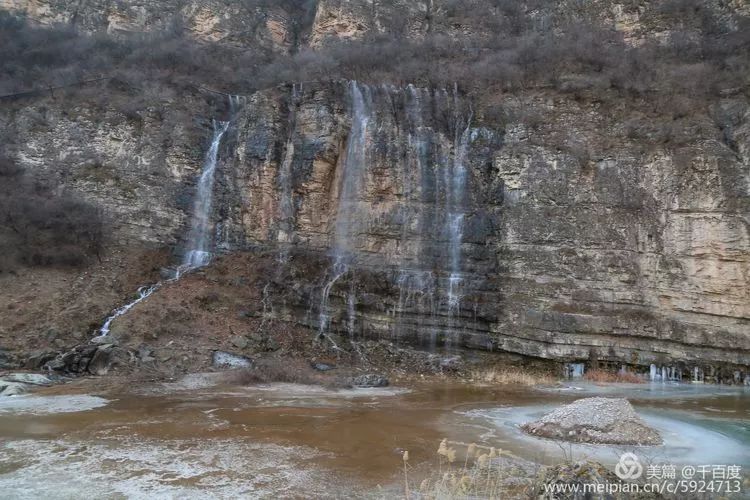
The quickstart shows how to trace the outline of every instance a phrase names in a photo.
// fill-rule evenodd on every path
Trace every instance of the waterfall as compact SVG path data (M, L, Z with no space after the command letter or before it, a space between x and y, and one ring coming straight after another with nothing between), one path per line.
M133 307L147 298L167 283L179 280L184 271L204 266L209 262L211 257L209 240L211 239L210 221L212 205L214 178L218 157L218 153L222 138L229 128L230 123L244 99L237 96L229 96L230 120L223 122L213 121L213 137L205 159L194 204L192 224L188 239L188 250L185 255L183 261L172 278L149 285L142 286L137 291L138 298L116 309L106 318L104 323L97 333L97 338L106 337L109 333L112 322L119 317L124 315Z
M138 298L116 309L105 321L98 333L98 337L103 337L109 334L111 323L117 318L125 314L133 307L150 296L151 295L162 286L163 282L159 282L153 285L140 287L137 291Z
M567 378L582 378L585 373L585 363L568 363L564 365L564 373Z
M666 382L671 381L678 382L682 380L682 371L678 367L670 366L658 366L652 363L649 368L649 381L659 381Z
M351 105L351 125L342 172L341 187L339 194L334 231L333 257L334 261L330 280L324 285L319 310L319 336L327 333L330 321L329 300L333 285L347 273L354 256L354 251L351 239L356 236L355 226L357 223L360 191L364 171L366 167L366 144L368 124L370 120L371 104L368 90L367 98L355 81L350 83Z
M296 121L296 109L299 99L299 89L295 83L292 88L291 101L289 111L289 129L286 142L284 156L281 164L279 168L278 181L280 194L279 209L279 226L277 238L278 242L283 244L279 256L279 261L283 263L287 261L288 257L288 243L292 243L292 239L294 224L294 206L292 194L292 165L295 153L294 137Z
M350 339L355 337L356 307L356 296L353 287L352 287L349 292L347 299L347 329Z
M318 306L320 336L328 332L331 321L330 295L338 282L361 266L371 269L382 264L388 268L397 297L389 305L386 313L395 319L389 322L393 338L415 333L418 338L435 347L441 329L454 332L466 286L462 247L468 210L469 154L472 116L465 113L456 88L452 95L444 89L432 91L409 85L403 88L393 86L369 87L351 81L349 86L351 125L337 174L337 201L336 218L331 225L331 264L323 281ZM278 241L283 242L283 220L287 218L287 172L291 169L293 145L288 143L279 174L279 191L282 198ZM384 252L359 253L365 245L363 237L385 227ZM342 317L349 319L341 328L353 331L358 296L352 294L343 297ZM385 201L380 194L381 189L392 194L397 202ZM393 168L387 175L376 172L375 168ZM446 130L446 116L453 124Z
M225 224L217 223L214 236L211 230L211 222L213 203L213 193L219 150L223 139L245 101L245 96L228 95L229 117L227 121L213 121L213 132L211 142L204 161L200 177L198 181L196 195L194 199L191 226L186 242L187 250L184 255L182 263L178 269L178 277L181 272L205 266L210 262L212 241L218 242L222 229L226 229Z
M456 115L456 126L454 144L453 161L450 170L445 170L446 179L448 215L446 219L449 247L450 273L448 288L448 311L451 316L459 311L461 298L460 288L462 284L461 247L463 235L465 205L466 201L466 184L467 170L465 164L467 158L470 136L471 115L468 119L465 129L461 132L459 126L460 120L458 116L458 100L457 91L454 89L454 103Z
M196 196L194 203L192 224L187 243L188 250L183 258L183 267L189 269L200 267L207 265L211 258L210 247L211 224L214 178L221 141L229 126L230 121L214 122L213 127L214 131L210 147L206 157L198 184Z
M352 103L352 121L343 168L336 217L334 239L334 255L337 261L349 262L353 257L352 238L357 236L355 227L358 223L360 191L366 166L366 150L367 134L371 113L371 105L368 89L366 98L356 82L352 82L350 88Z
M279 205L280 209L280 221L277 241L287 243L291 241L291 230L293 223L293 204L291 190L291 168L295 149L290 132L290 136L286 144L284 157L279 170L279 182L281 190L280 201Z
M425 184L426 170L429 166L428 156L428 146L431 129L425 127L423 91L411 84L406 87L405 109L411 130L406 137L406 165L402 170L403 174L402 179L404 194L400 215L402 222L398 276L396 280L399 294L394 314L396 320L394 325L396 338L400 336L403 322L403 313L409 308L416 308L418 316L418 331L421 336L423 314L435 315L434 302L435 285L432 271L423 270L423 265L418 258L422 249L422 236L425 231L424 208L427 188ZM406 248L412 233L417 235L417 248ZM436 343L436 334L434 330L430 333L429 346L434 347ZM417 175L417 182L412 177L412 171ZM425 91L424 95L429 99L429 91Z
M235 117L237 113L245 102L245 96L235 95L229 95L228 98L229 107L230 119Z
M325 284L322 292L319 310L319 335L322 336L327 333L330 323L330 313L329 300L331 290L335 283L348 272L348 267L346 263L338 258L333 265L332 276L330 280Z
M436 290L436 282L434 273L430 271L400 269L397 281L399 293L397 307L399 315L399 321L396 325L397 329L401 327L401 314L410 307L416 309L418 332L421 340L425 342L430 349L434 349L437 345L437 337L434 325L430 325L429 336L425 339L422 335L425 316L433 319L437 313L435 300ZM396 331L397 336L401 333Z

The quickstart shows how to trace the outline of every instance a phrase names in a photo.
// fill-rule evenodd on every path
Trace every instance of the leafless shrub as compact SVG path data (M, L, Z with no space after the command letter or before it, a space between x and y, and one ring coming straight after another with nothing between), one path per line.
M264 384L278 382L311 385L320 385L332 388L340 388L349 386L343 379L324 375L316 371L305 360L290 358L269 358L257 360L251 368L244 369L235 371L228 375L228 382L245 385Z
M102 217L98 209L70 194L57 194L48 186L31 180L20 167L7 158L0 158L0 252L5 256L0 271L8 271L19 265L36 266L80 266L91 256L99 256L103 238L103 228Z
M557 379L548 372L536 369L511 366L499 366L473 371L471 375L472 380L501 385L526 386L531 386L554 383Z
M584 380L600 383L645 383L644 379L633 373L625 372L615 372L599 369L593 369L587 371L584 375Z

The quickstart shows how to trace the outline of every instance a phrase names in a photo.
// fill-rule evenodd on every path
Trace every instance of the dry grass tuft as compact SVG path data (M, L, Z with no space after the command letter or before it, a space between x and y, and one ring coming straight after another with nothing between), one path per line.
M488 498L527 497L532 484L528 474L520 473L507 463L501 463L501 455L513 458L511 454L502 450L479 445L453 442L443 439L440 443L437 452L438 462L430 477L423 480L418 487L418 498L431 499ZM413 498L410 494L411 488L408 475L408 451L404 456L404 492L406 498ZM454 465L459 447L464 460L462 465Z
M519 367L510 366L508 367L495 367L478 370L473 371L471 375L472 380L488 383L503 385L532 386L546 384L551 384L559 380L548 372Z
M584 374L583 378L588 381L602 383L644 383L645 381L643 378L635 374L626 372L625 373L615 372L599 369L591 369Z
M314 370L305 360L289 358L281 359L271 358L273 359L258 359L251 368L228 372L227 382L242 385L264 384L277 382L310 385L319 385L330 388L343 388L349 386L344 379L323 374Z

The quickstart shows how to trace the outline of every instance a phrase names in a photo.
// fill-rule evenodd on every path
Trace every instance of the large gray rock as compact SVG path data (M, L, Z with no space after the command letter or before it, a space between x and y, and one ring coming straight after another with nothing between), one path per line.
M0 349L0 369L10 368L14 366L14 364L12 356L4 350Z
M12 382L22 383L25 384L43 386L50 385L54 382L45 375L33 373L12 373L2 377L2 380Z
M57 353L53 352L45 351L34 351L27 357L24 363L24 368L32 370L36 370L40 369L48 362L52 360L56 357Z
M66 352L56 354L39 368L53 372L71 374L81 374L106 375L115 365L136 362L135 354L125 348L120 348L113 344L102 343L98 344L91 343L79 345ZM46 354L38 359L48 359L50 355ZM31 364L39 363L37 361Z
M14 396L26 393L32 387L26 384L15 382L10 381L0 380L0 396Z
M648 426L636 413L628 400L620 398L607 398L593 397L579 400L554 410L537 421L524 424L520 427L526 432L535 436L581 443L631 445L661 445L662 440L657 431Z
M88 364L87 369L91 374L101 376L105 375L109 372L111 361L110 363L111 354L113 349L110 345L109 349L101 348L96 350Z
M32 373L11 373L0 378L0 396L16 396L30 391L33 387L50 385L54 382L44 375Z
M105 345L116 345L120 342L113 335L109 334L110 335L100 336L94 337L91 341L92 344Z
M245 349L248 345L248 341L246 337L242 336L235 336L230 340L231 344L239 349Z
M246 357L222 351L215 351L212 356L212 363L215 368L248 368L252 366L252 360Z
M373 387L384 387L389 385L389 381L386 377L376 374L366 374L354 377L351 382L353 386L358 387L366 388Z

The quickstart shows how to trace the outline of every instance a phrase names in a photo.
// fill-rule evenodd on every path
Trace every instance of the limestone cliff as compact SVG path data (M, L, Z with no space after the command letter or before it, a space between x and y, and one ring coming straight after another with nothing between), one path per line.
M347 234L358 258L345 277L333 284L334 327L349 334L453 343L572 361L592 358L643 365L678 362L747 365L750 304L747 286L750 244L747 221L747 162L717 138L703 138L674 150L642 148L616 113L537 95L508 98L507 106L537 109L545 123L535 128L513 121L500 130L488 128L447 91L414 88L370 87L372 109L356 206L345 206L354 229ZM228 235L227 248L293 243L299 260L307 249L320 253L319 272L307 272L308 289L293 303L285 302L287 316L317 326L323 284L332 277L334 257L324 256L335 244L346 151L352 128L346 104L347 84L255 96L247 103L227 165L224 206L236 207L222 224ZM462 127L468 127L466 193L460 241L460 268L451 269L450 198ZM452 310L448 289L452 272L460 274L460 305ZM735 133L741 139L748 115ZM282 296L286 285L282 280L275 285ZM577 142L586 145L585 153L574 149Z
M236 2L225 0L208 1L198 0L188 2L173 0L155 2L141 1L86 0L82 1L58 0L1 0L0 9L23 15L43 25L66 24L87 32L106 32L111 34L148 32L168 29L176 23L183 25L194 38L206 42L212 42L239 47L260 44L276 50L288 50L295 42L291 20L288 13L282 9L267 8L260 10L251 2Z

